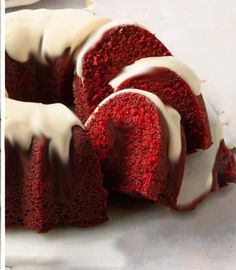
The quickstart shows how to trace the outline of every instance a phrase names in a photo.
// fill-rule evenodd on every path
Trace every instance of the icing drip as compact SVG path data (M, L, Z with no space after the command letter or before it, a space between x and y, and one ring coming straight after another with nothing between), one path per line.
M67 107L62 104L58 103L47 105L40 103L22 102L7 98L6 97L5 106L5 136L12 144L16 143L24 149L27 150L29 149L34 136L38 137L43 135L50 139L49 151L55 150L63 162L67 162L69 157L69 149L72 133L72 127L77 125L84 129L84 127L81 122Z
M109 84L115 89L122 83L128 79L146 73L150 72L154 68L159 68L157 67L167 68L174 72L186 82L190 87L195 95L201 95L201 84L200 80L192 70L186 65L176 58L172 56L165 56L163 57L150 57L141 59L130 65L125 67L117 77L112 80Z
M108 18L95 16L93 13L87 11L76 9L67 9L55 10L39 9L37 10L23 10L6 14L6 36L5 41L7 54L13 59L19 62L26 62L32 53L38 59L43 61L47 55L52 58L60 56L68 47L72 52L80 46L90 34L102 25L110 21Z
M223 134L222 125L218 118L218 117L207 101L206 106L207 110L210 120L210 125L213 143L209 149L205 150L201 150L197 152L187 156L183 180L177 202L177 206L180 208L192 203L197 200L211 191L213 182L213 176L212 174L214 166L217 153L219 149L220 142L223 138Z
M182 147L181 142L181 129L180 122L181 118L179 114L176 110L169 106L164 105L162 101L155 95L149 92L137 89L126 89L114 93L109 96L102 101L97 107L94 112L89 118L86 122L85 125L86 126L96 112L106 103L111 99L112 99L119 95L127 93L133 93L145 96L146 97L154 103L157 108L161 113L166 121L169 133L169 144L168 155L169 159L171 162L175 162L179 159L181 152Z
M113 28L115 28L121 26L130 25L134 25L138 26L142 28L146 28L145 27L133 21L127 20L115 20L106 24L101 27L95 32L90 36L83 46L83 47L79 53L78 53L76 61L76 72L78 76L82 77L82 67L83 59L85 55L96 43L100 41L105 33Z

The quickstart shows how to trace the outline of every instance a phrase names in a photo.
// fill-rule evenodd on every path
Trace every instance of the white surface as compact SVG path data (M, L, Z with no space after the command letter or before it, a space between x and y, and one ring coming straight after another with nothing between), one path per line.
M189 213L177 213L152 205L140 203L126 203L122 206L113 205L110 214L110 221L100 226L88 229L65 229L55 230L44 235L39 235L33 232L22 230L12 230L7 232L7 243L6 252L8 264L14 265L13 269L30 270L71 270L157 270L236 270L236 186L232 187L211 195L196 211ZM236 82L235 72L236 68L236 4L235 0L207 0L192 1L186 0L151 0L147 1L139 0L93 0L98 3L92 8L102 15L106 15L118 18L127 18L136 20L153 30L174 54L192 68L204 82L203 86L205 94L222 114L222 118L228 126L227 132L229 142L236 144L236 96L235 92ZM67 5L75 5L75 1L66 1Z

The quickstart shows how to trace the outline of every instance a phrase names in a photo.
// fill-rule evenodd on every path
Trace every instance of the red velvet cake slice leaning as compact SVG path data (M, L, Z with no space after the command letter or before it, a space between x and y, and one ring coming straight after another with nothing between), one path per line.
M92 12L76 9L65 9L55 10L39 9L37 10L22 10L6 14L6 86L10 98L31 102L41 102L47 104L60 102L71 108L74 104L73 93L72 89L75 66L75 53L81 46L88 36L102 25L111 20L103 17L95 16Z
M213 191L217 191L218 189L226 186L231 183L236 183L236 163L232 152L225 145L222 135L222 126L215 112L210 105L206 101L206 105L210 124L213 143L210 148L204 151L202 150L192 154L188 155L186 159L184 175L182 184L175 209L182 210L189 210L193 209L209 194Z
M201 85L200 81L191 69L173 56L168 56L166 57L148 57L137 61L133 64L124 68L118 76L113 79L110 83L114 90L115 91L128 88L137 88L149 91L159 96L164 103L173 107L181 114L181 120L185 133L188 152L193 152L199 149L205 149L209 148L212 142L208 118L203 98L201 94Z
M107 208L106 196L107 194L103 187L103 178L98 160L93 150L89 136L78 118L67 108L61 104L56 104L46 105L38 103L34 103L22 102L6 98L6 126L5 130L6 140L6 226L22 224L27 228L34 229L40 232L45 232L57 225L64 224L70 224L80 226L87 226L100 223L107 220L106 212Z
M180 118L178 112L169 106L165 106L157 96L149 92L135 89L127 89L112 94L101 102L84 125L88 128L94 148L100 160L107 187L125 193L135 196L142 197L169 206L175 206L183 176L185 156L186 153L184 133L181 129Z
M171 55L168 50L155 36L142 26L131 21L121 20L117 20L104 25L89 37L78 54L76 61L76 74L74 82L74 94L77 113L83 121L87 119L90 114L103 99L114 91L108 83L120 72L122 68L144 57ZM88 110L81 110L81 103L89 106Z

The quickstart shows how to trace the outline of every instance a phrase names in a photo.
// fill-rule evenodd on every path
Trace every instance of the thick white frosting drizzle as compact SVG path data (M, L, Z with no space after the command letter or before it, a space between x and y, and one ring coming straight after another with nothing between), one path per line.
M87 11L76 9L67 9L55 10L40 9L36 10L22 10L6 14L6 36L5 40L6 44L6 52L11 58L19 62L26 62L29 58L31 54L35 55L38 59L43 61L46 55L52 58L59 56L63 53L66 48L70 48L71 52L78 48L85 40L89 35L102 25L110 21L108 18L95 16L93 13Z
M190 205L196 201L203 196L210 192L213 184L213 176L212 174L215 163L217 153L219 149L220 142L223 138L222 125L219 119L214 111L207 101L206 106L209 118L210 125L213 143L209 149L205 150L201 150L195 153L188 155L186 159L184 175L183 180L177 202L177 207L181 208Z
M179 114L176 110L169 106L164 105L162 101L155 95L149 92L137 89L126 89L114 93L109 96L102 101L97 107L94 112L85 123L86 127L98 110L111 99L115 98L116 96L121 95L127 93L133 93L147 97L150 101L152 101L161 113L163 116L167 124L169 135L169 144L168 155L169 159L171 162L175 162L179 159L181 152L182 147L181 142L181 129L180 122L181 118Z
M76 59L76 71L77 75L83 78L82 73L82 67L83 59L86 53L101 40L104 34L111 29L114 28L124 25L135 25L145 29L145 27L138 23L130 20L114 20L106 24L101 27L89 37L83 45L83 48L79 52Z
M71 139L73 126L79 126L84 129L84 127L81 122L67 107L62 104L58 103L47 105L40 103L22 102L7 98L5 99L5 136L12 144L16 143L25 150L29 149L31 145L33 137L38 137L43 135L50 139L49 147L49 151L55 150L63 162L67 162L69 157L69 147Z
M173 56L164 56L162 57L151 57L143 58L130 65L125 67L118 76L115 77L109 84L115 89L122 83L128 79L138 75L144 74L150 71L154 68L166 68L174 72L186 82L190 87L195 95L201 94L201 81L191 69L185 64Z

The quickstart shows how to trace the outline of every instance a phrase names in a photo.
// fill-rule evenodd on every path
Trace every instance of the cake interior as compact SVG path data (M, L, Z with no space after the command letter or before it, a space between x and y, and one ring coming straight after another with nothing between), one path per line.
M154 201L158 201L162 203L169 203L175 201L180 185L184 163L184 150L182 151L180 159L175 163L170 163L168 156L168 151L169 137L167 125L163 117L153 102L149 101L146 97L132 93L118 95L99 107L98 109L86 123L96 152L99 158L105 178L105 182L108 188L135 196L143 197ZM183 141L183 150L185 145Z

